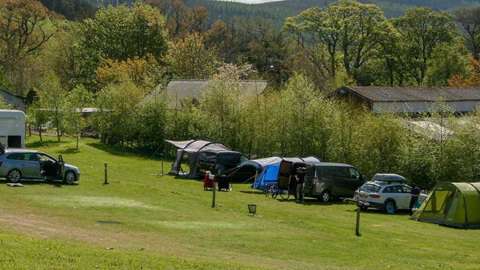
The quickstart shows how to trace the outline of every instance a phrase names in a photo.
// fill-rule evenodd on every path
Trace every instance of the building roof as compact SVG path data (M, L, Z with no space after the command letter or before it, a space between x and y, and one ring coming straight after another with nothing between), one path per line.
M367 87L361 87L358 86L354 87L342 87L336 91L336 95L343 95L347 93L347 91L351 92L356 95L374 102L427 102L450 101L480 101L480 88L465 88L443 87L375 87L371 86Z
M182 100L189 99L193 99L200 100L203 93L207 88L210 81L208 80L173 80L168 83L165 91L161 86L157 87L150 95L146 97L146 100L150 100L162 92L166 93L169 100L168 104L171 106L179 105ZM239 82L240 84L240 89L242 94L248 96L253 96L258 95L263 93L267 86L267 81L261 80L244 80Z
M3 100L3 101L11 106L15 109L21 110L24 111L26 110L25 99L25 98L14 94L5 89L1 86L0 87L0 96Z

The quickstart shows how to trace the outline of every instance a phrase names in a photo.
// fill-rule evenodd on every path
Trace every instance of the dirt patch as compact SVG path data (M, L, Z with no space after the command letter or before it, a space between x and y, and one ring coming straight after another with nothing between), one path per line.
M241 254L231 251L217 249L213 247L206 249L184 243L172 238L164 236L159 233L151 233L129 232L118 230L107 230L105 225L96 223L88 227L80 227L66 220L56 217L48 217L30 213L20 212L7 212L3 209L0 209L0 224L3 228L10 229L16 232L44 239L73 240L78 241L108 249L141 250L154 254L188 259L193 260L205 261L205 253L214 254L217 259L221 260L225 260L249 267L264 269L318 269L318 266L303 262L288 260L260 257L248 254ZM174 223L175 227L183 227L186 229L192 226L206 226L216 228L230 228L231 224L185 223Z

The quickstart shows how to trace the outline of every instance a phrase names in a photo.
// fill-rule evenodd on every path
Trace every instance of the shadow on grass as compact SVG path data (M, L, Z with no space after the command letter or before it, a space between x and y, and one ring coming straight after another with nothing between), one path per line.
M78 149L74 147L72 148L68 148L64 150L59 151L60 154L73 154L80 153L79 149Z
M60 181L40 181L26 180L22 180L20 183L25 186L30 186L47 185L58 188L63 188L61 187L66 186ZM6 180L0 180L0 183L6 184L10 183ZM74 184L71 186L79 185L77 184L78 183Z
M265 197L265 193L261 191L251 190L242 190L239 192L247 194L264 195Z
M26 147L29 148L36 148L50 146L55 145L59 145L65 142L60 141L59 143L57 140L56 140L43 140L42 142L38 141L37 141L26 143Z
M87 145L97 149L108 153L114 155L126 157L141 157L145 159L155 160L159 161L163 160L161 156L151 152L142 151L138 151L130 148L119 146L113 146L107 145L99 142L95 142L93 143L87 143ZM168 159L164 159L165 162L169 162L173 160Z
M392 216L396 215L401 216L409 216L411 215L409 210L397 210L395 214L389 214L384 211L380 209L368 209L366 210L361 210L362 214L367 214L386 215L392 215ZM350 212L352 213L356 212L356 206L352 205L352 209L345 210L346 212Z

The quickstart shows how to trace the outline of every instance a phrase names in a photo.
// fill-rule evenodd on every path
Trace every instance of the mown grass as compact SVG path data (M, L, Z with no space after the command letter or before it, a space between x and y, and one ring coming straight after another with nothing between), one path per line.
M211 192L204 192L200 182L159 176L161 162L148 157L120 151L106 147L93 140L82 140L80 151L73 151L74 141L41 144L32 138L29 145L56 155L61 153L67 162L79 166L82 172L80 186L68 186L45 184L28 184L23 188L10 188L5 185L0 185L0 269L7 269L210 269L478 269L480 261L478 248L479 230L460 230L411 221L408 215L391 216L376 212L370 212L362 215L362 237L354 237L354 206L343 204L322 205L310 200L304 205L274 200L259 194L252 193L248 185L235 185L232 193L217 193L217 209L211 209ZM247 203L258 204L258 216L248 216ZM103 163L108 163L110 184L103 185ZM170 164L164 163L166 173Z

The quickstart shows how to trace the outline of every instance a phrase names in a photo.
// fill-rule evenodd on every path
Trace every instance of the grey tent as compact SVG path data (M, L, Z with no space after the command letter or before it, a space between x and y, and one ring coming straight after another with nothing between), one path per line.
M177 148L176 159L172 166L170 173L171 175L184 176L187 178L201 178L204 171L209 170L218 175L222 175L228 170L237 166L242 160L242 154L231 150L222 144L203 140L174 141L168 140L166 141ZM182 169L182 163L184 159L188 160L187 164L189 167L189 171L185 173Z

